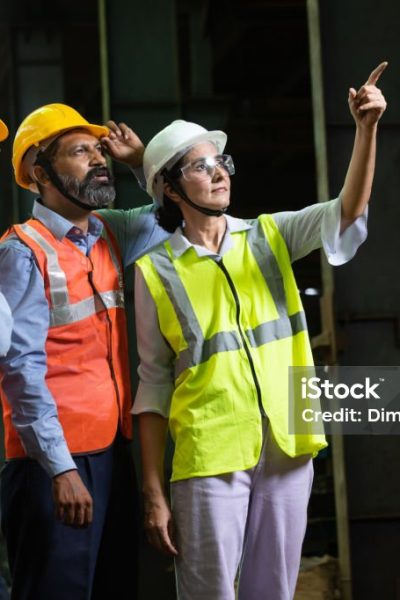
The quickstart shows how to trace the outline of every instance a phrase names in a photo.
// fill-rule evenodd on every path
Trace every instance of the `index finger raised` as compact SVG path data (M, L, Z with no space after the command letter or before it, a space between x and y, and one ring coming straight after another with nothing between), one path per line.
M385 61L381 63L371 72L369 76L367 82L366 80L366 85L375 85L379 79L381 75L386 68L389 62Z

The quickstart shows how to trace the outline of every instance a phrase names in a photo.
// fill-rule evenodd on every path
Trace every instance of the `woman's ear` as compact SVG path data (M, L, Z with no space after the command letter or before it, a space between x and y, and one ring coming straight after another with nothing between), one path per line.
M181 204L182 200L181 196L176 192L168 182L164 182L164 194L174 202L177 204Z

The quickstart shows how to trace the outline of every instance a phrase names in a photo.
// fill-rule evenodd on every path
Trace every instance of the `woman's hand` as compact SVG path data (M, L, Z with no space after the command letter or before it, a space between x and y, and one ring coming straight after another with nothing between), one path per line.
M348 100L350 111L357 125L358 126L367 128L374 127L382 115L386 108L386 102L381 90L375 86L381 75L389 63L383 61L378 67L373 70L365 84L357 91L350 87Z
M152 495L144 493L144 504L145 520L144 524L148 540L155 548L169 555L177 556L178 552L175 545L172 515L168 501L163 494Z

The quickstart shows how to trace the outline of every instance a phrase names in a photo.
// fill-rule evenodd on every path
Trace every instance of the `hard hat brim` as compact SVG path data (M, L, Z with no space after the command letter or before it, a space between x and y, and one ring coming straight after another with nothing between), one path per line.
M0 141L4 141L8 136L9 131L5 123L0 119Z

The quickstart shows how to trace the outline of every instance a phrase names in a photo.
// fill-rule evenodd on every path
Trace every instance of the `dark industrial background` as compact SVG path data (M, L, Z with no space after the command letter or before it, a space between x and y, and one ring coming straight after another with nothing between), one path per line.
M11 165L12 138L19 123L31 110L49 102L63 102L75 107L91 122L103 122L107 117L126 122L147 142L162 126L179 117L228 132L228 150L234 157L237 172L233 180L232 215L251 217L260 213L299 209L326 197L317 197L324 177L316 166L324 151L315 134L326 133L330 198L339 195L351 151L354 129L347 103L348 87L359 87L377 64L386 59L390 63L380 82L389 105L380 125L377 167L369 218L369 237L352 262L334 270L331 289L326 290L318 251L295 266L300 289L316 288L325 303L325 312L319 310L319 296L303 296L313 337L328 327L329 334L316 350L317 360L336 360L345 365L400 365L400 281L396 266L400 253L400 203L398 197L400 186L400 2L396 0L309 0L55 0L0 0L0 117L8 123L11 135L0 150L0 230L29 216L34 196L14 186ZM341 556L344 600L400 600L400 508L400 439L394 436L346 437L337 459L330 448L315 461L316 475L303 554ZM174 599L173 567L169 560L158 557L143 541L141 599ZM117 183L117 209L139 206L150 201L127 169L115 164ZM321 45L321 76L311 53ZM333 314L337 328L329 330L329 316Z

